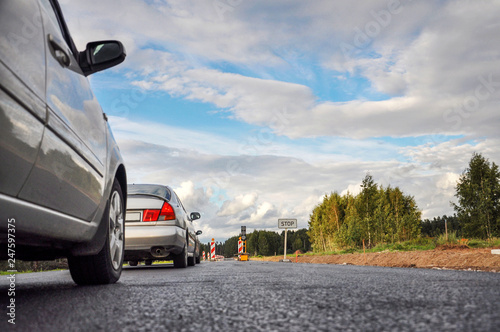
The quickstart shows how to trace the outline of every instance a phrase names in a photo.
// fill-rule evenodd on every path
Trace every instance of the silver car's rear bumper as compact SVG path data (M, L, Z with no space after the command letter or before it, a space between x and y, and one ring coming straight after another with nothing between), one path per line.
M129 226L125 225L125 260L139 259L141 255L143 259L150 258L154 258L148 256L154 248L163 247L166 254L179 254L185 246L186 242L186 230L176 226Z

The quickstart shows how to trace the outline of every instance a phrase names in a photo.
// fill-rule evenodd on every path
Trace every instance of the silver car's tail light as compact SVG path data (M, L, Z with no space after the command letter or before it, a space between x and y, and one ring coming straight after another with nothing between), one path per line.
M143 222L156 221L157 221L160 213L160 210L155 210L145 209L143 213Z
M161 210L155 209L148 209L144 210L143 215L143 222L158 221L174 220L176 219L175 212L172 207L168 202L164 202L163 206L162 206Z
M164 203L162 207L160 215L158 219L158 221L171 220L177 219L176 218L175 212L171 205L167 202L164 202Z

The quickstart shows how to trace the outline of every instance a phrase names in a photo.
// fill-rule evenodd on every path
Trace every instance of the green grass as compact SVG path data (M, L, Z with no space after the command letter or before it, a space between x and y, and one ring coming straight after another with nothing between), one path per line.
M439 245L465 245L471 248L483 248L500 247L500 238L495 238L489 241L488 240L474 239L469 240L467 239L461 239L454 233L449 233L447 240L445 235L442 235L437 238L420 238L412 240L390 244L379 244L372 248L366 249L366 252L403 251L420 251L433 250ZM333 255L357 253L363 253L363 248L346 248L332 251L322 252L308 252L302 255L309 255L313 256L318 255Z
M493 238L491 241L478 239L472 239L468 242L468 246L472 248L487 248L496 247L500 246L500 238Z
M367 252L371 252L394 251L420 251L431 250L435 248L436 244L430 239L417 239L419 240L414 240L402 242L391 244L380 244L370 249L367 249Z
M173 260L167 260L169 261L163 260L165 261L154 261L153 260L152 265L161 264L173 264ZM140 261L138 265L145 265L143 260L141 263ZM127 263L129 262L127 262L122 265L124 266L131 266Z
M155 261L154 260L153 265L156 264L173 264L173 260L169 260L167 261Z
M366 248L365 251L368 252L398 251L432 250L437 246L432 239L423 238L415 240L402 242L391 244L379 244L372 248ZM303 255L336 255L343 254L364 253L363 248L345 248L337 250L325 252L309 252Z
M50 270L37 271L29 270L25 270L13 272L4 271L0 271L0 276L3 275L17 274L21 274L37 272L45 272L62 271L66 271L66 269L54 269Z
M458 243L459 239L459 238L454 231L449 233L447 239L445 234L441 234L436 240L436 244L438 245L451 244Z
M12 272L4 271L0 271L0 275L5 275L18 274L31 273L35 271L29 270L25 271L20 271Z

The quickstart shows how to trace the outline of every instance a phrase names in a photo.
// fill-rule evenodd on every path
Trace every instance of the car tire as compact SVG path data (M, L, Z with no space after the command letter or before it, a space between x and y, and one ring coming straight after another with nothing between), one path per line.
M129 261L129 266L137 266L138 265L138 261Z
M104 245L100 252L95 255L83 256L72 256L68 257L68 264L71 275L76 284L82 285L105 284L115 283L119 279L121 275L124 256L125 239L124 216L124 201L122 191L119 182L115 179L111 192L107 207L104 214L102 222L108 223L106 238Z
M152 260L145 260L145 265L149 266L152 265Z
M188 265L188 254L187 245L185 245L183 251L179 254L175 256L173 260L175 269L176 268L186 268Z
M200 264L201 262L201 260L199 254L196 258L196 264Z
M188 266L195 266L196 262L195 254L196 252L196 247L193 253L193 256L192 257L188 257Z
M195 258L193 257L188 257L188 266L194 266L195 264Z

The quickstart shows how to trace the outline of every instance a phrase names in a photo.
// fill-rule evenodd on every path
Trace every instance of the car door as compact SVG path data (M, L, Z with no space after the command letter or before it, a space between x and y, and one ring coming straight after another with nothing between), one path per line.
M39 154L32 172L20 194L21 198L58 211L86 220L92 219L102 198L104 185L106 149L106 124L103 112L91 90L90 86L77 61L78 55L65 24L57 2L50 0L39 0L44 34L46 65L46 90L47 124L43 137Z
M32 168L38 153L46 119L45 98L45 56L43 40L43 34L37 0L27 0L23 1L0 1L0 194L16 197L25 182Z

